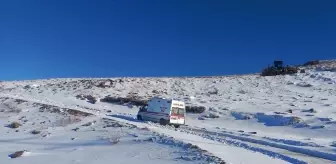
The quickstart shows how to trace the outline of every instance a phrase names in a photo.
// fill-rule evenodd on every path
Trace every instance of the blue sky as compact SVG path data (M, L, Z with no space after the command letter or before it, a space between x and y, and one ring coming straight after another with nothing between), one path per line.
M99 77L134 76L196 76L241 74L258 72L275 59L281 59L290 64L299 64L311 59L327 59L336 58L336 2L330 1L289 0L273 1L268 0L259 1L187 0L47 0L0 0L0 80L12 80L66 77Z

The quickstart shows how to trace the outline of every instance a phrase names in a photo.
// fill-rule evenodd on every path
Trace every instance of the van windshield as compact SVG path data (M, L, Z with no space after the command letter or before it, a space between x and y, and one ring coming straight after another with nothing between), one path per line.
M146 112L147 111L147 107L149 106L144 106L140 107L140 110L138 111L142 112Z
M183 108L181 108L173 107L172 110L172 114L179 115L184 115L185 111Z

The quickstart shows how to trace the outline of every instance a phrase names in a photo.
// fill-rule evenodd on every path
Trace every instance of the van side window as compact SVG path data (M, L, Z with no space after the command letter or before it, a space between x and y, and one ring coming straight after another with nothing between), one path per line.
M147 106L144 106L140 107L140 112L146 112L147 110Z
M178 111L179 116L180 115L184 115L184 109L179 108Z
M178 114L178 108L173 107L172 110L172 114Z
M172 110L172 114L183 115L184 115L185 111L183 108L179 108L173 107Z

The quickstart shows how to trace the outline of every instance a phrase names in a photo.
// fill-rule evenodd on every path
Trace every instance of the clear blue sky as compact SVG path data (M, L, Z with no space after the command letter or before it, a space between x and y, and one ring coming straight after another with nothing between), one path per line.
M336 58L336 1L284 0L244 1L232 0L90 0L0 0L0 80L13 80L64 77L105 77L128 76L192 76L237 74L258 72L275 59L281 59L290 64L299 64L312 59L327 59Z

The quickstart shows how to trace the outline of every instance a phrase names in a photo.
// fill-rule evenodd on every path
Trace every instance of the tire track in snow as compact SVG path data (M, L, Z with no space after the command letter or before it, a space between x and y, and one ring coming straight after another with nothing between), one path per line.
M255 150L262 153L266 153L268 155L272 155L272 153L267 150L263 149L254 148L246 143L250 143L258 145L268 146L274 148L280 149L304 155L310 157L320 158L321 160L325 160L336 161L336 154L315 150L307 149L299 147L291 146L273 142L246 137L229 134L226 132L215 132L202 129L193 128L189 127L183 127L181 128L187 132L188 132L203 136L204 137L213 140L218 140L218 141L227 143L231 145L242 147L251 150ZM291 158L289 158L285 157L285 159L291 160ZM280 156L281 158L281 153Z
M263 148L255 146L253 146L250 144L242 142L235 140L228 139L222 136L219 136L215 134L207 134L207 131L202 131L198 129L188 130L186 129L188 128L181 127L181 129L177 129L175 130L184 133L186 133L199 136L205 139L211 140L214 141L236 147L238 147L251 151L260 153L268 156L273 158L277 158L290 163L297 164L307 164L307 162L292 157L278 152ZM163 126L152 123L151 125L157 127L170 129L174 129L171 127Z
M207 135L202 135L202 137L212 140L213 140L230 145L237 146L235 147L240 147L245 149L257 152L267 155L271 157L278 158L291 163L296 164L305 164L307 163L303 161L295 158L275 152L274 152L270 150L264 149L259 147L255 147L245 143L233 140L230 140L223 138L218 137L214 138L213 136Z

